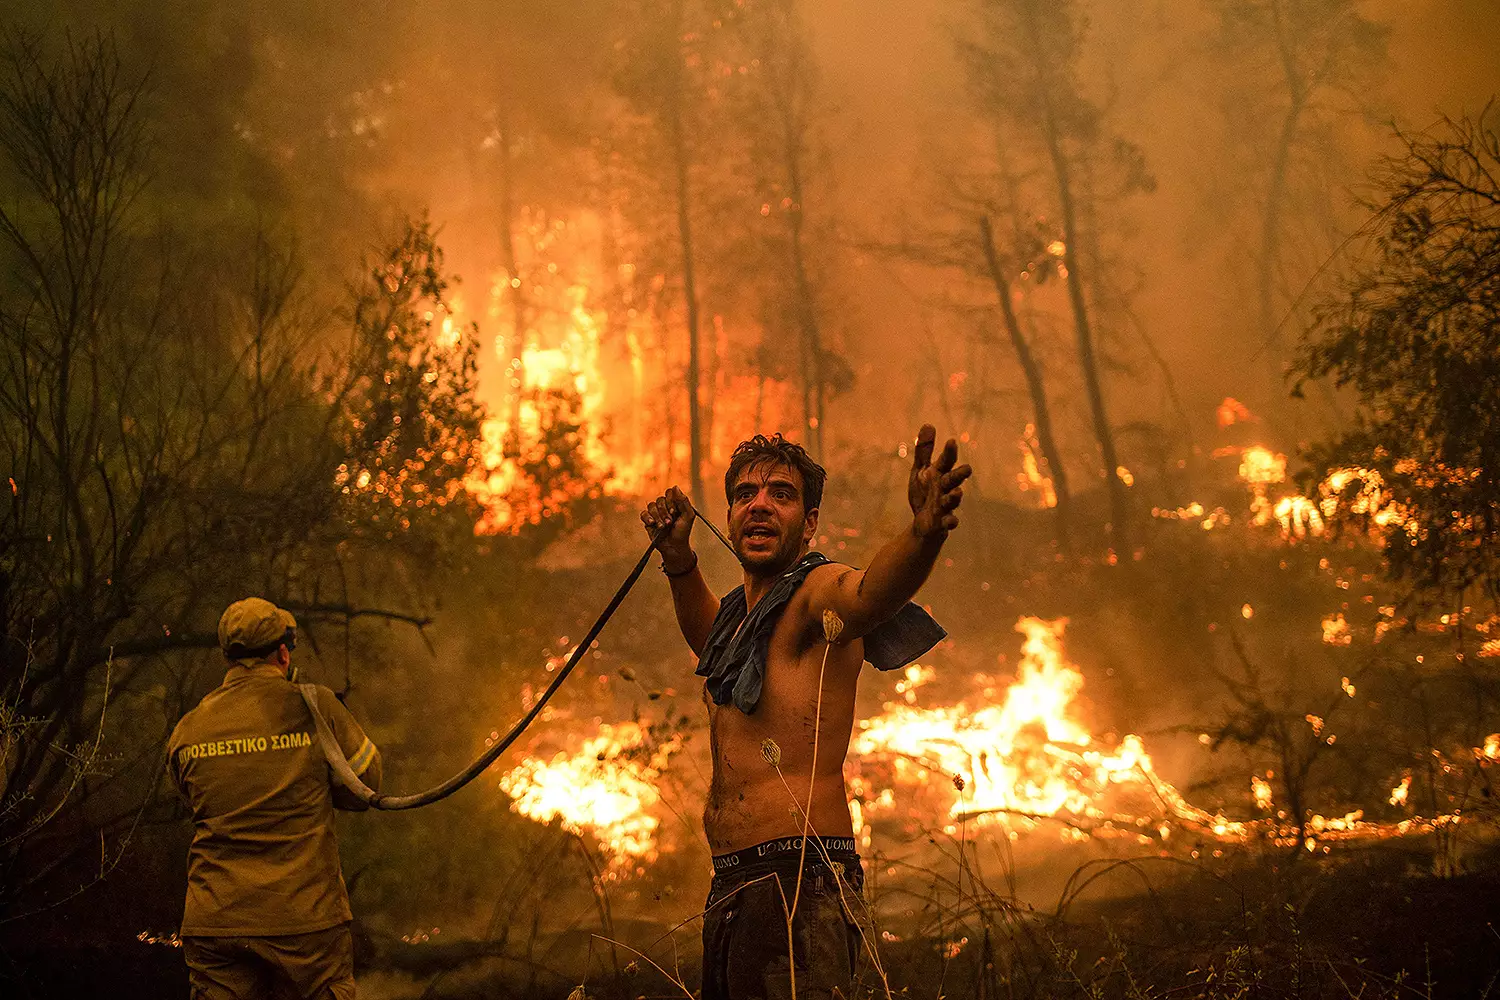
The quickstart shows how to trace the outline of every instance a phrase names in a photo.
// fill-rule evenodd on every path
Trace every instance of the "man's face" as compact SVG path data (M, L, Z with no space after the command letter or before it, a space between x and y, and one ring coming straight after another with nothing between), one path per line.
M810 545L816 530L818 511L803 511L801 472L784 464L765 461L745 467L731 489L729 515L730 540L743 566L753 573L779 573L792 565Z

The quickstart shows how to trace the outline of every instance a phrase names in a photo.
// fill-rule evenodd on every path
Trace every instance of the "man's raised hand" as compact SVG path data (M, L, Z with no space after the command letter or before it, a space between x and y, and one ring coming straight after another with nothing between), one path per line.
M670 574L689 571L696 558L689 540L696 511L686 496L678 487L673 486L657 499L650 502L640 516L648 535L656 539L663 526L671 528L661 535L656 546L661 553L663 569Z
M941 538L959 525L956 511L962 499L962 483L973 473L969 465L956 466L958 452L957 441L950 437L934 462L935 428L930 424L922 426L917 437L908 487L908 499L913 512L915 533L924 538Z

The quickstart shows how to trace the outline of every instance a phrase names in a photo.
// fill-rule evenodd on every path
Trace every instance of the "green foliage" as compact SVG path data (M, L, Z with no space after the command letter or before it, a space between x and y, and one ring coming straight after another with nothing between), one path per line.
M469 508L457 502L481 414L474 398L474 347L442 345L428 315L442 295L441 255L425 222L409 226L355 302L355 345L340 353L289 241L224 225L206 230L147 201L154 140L143 112L145 87L106 38L66 44L56 51L22 37L9 40L0 67L0 184L12 195L0 209L0 462L8 477L0 517L0 691L7 721L0 799L0 921L16 907L52 901L68 851L53 851L41 865L27 851L41 824L66 824L69 844L123 846L160 778L158 748L193 688L189 657L162 655L217 646L213 624L226 603L255 591L296 609L310 629L412 599L385 584L417 533L406 507L424 511L424 529L473 531ZM375 511L353 504L335 479L339 465L392 478L402 489L373 493ZM114 755L128 765L102 782L79 781L77 763L90 745L89 767ZM416 501L441 495L442 516ZM379 534L382 551L357 544Z
M550 534L555 535L573 525L589 504L602 496L601 479L608 477L608 470L594 469L583 451L582 402L578 394L563 388L533 392L532 400L538 412L539 427L536 438L522 449L517 462L527 481L528 501L516 506L530 512L529 521L534 527L545 521L552 521Z
M1356 394L1361 405L1357 427L1320 444L1309 457L1315 474L1351 467L1374 471L1378 478L1360 474L1344 487L1346 501L1363 490L1370 503L1340 505L1345 517L1366 520L1377 515L1392 522L1385 535L1385 552L1394 574L1428 597L1455 596L1476 585L1492 598L1500 596L1500 382L1500 141L1490 106L1488 116L1447 122L1440 132L1403 136L1406 153L1385 163L1382 200L1374 205L1376 234L1372 255L1358 267L1338 297L1320 307L1294 368L1299 379L1325 379Z
M349 452L334 480L350 501L348 514L355 530L388 540L439 519L450 504L473 513L474 506L463 480L474 465L484 412L477 400L477 326L465 331L441 322L448 282L443 273L443 255L427 219L406 223L403 233L377 260L357 293L352 315L354 334L352 378L340 404L340 436Z

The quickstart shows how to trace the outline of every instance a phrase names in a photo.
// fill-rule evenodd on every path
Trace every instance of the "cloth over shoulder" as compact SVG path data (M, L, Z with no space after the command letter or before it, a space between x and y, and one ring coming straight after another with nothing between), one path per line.
M743 586L738 587L722 598L695 674L705 677L705 686L716 704L733 703L742 713L753 714L761 695L771 634L789 600L813 569L834 562L815 550L809 553L780 577L747 617L747 603ZM921 607L909 601L899 612L864 636L865 659L880 670L893 670L908 664L947 636L946 631Z

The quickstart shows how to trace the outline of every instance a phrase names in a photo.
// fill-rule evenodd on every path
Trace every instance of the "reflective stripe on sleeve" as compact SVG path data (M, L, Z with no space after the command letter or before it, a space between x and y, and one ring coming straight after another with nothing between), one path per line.
M377 747L366 737L357 753L352 756L349 760L350 769L357 775L362 774L372 763Z

